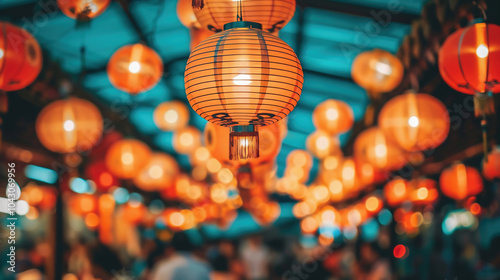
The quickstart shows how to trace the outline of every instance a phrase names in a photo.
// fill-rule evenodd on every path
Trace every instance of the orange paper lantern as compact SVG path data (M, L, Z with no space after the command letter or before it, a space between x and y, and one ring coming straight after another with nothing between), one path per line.
M433 180L424 178L418 178L420 179L415 179L409 182L410 191L408 195L410 201L415 205L428 205L434 203L438 197L437 182Z
M224 25L237 20L238 5L240 2L244 21L257 22L263 25L263 30L273 33L280 30L291 20L294 14L296 6L295 0L268 0L246 1L222 0L203 0L203 8L194 7L194 12L202 27L217 32L222 31Z
M500 146L496 146L487 156L487 161L483 162L483 174L487 180L491 180L500 178Z
M316 157L322 159L327 157L341 154L340 146L340 142L337 137L332 136L322 131L316 131L307 137L306 142L306 146L308 151Z
M41 71L42 63L42 55L40 47L38 43L34 37L24 29L5 22L0 22L0 90L7 91L13 91L23 89L33 82Z
M303 79L302 69L299 61L292 49L284 42L277 37L261 30L260 24L247 22L234 22L226 26L226 30L212 36L198 45L192 53L187 63L185 74L185 84L187 97L191 106L200 116L217 125L230 127L230 158L234 160L258 157L258 134L255 126L261 126L270 125L286 117L294 108L299 100L302 89Z
M379 127L372 127L359 134L354 143L354 153L355 157L372 164L376 168L383 170L390 171L397 170L404 166L407 162L407 154L391 141Z
M314 109L313 114L313 122L316 128L325 132L333 135L340 134L346 132L352 128L354 121L354 117L353 112L350 106L346 103L342 101L330 99L321 103Z
M444 142L448 135L450 127L450 120L448 112L445 106L437 99L427 94L406 93L395 97L385 104L380 113L378 120L378 124L384 131L389 138L394 140L400 147L408 151L422 151L436 148Z
M99 15L104 12L109 5L111 1L109 0L57 0L57 4L63 13L67 16L74 19L82 20L86 20L97 17Z
M496 63L500 60L500 26L493 24L477 23L458 30L448 37L442 46L439 52L439 67L441 75L447 84L457 91L468 94L491 92L496 93L500 92L500 70Z
M168 154L160 153L154 153L151 157L149 162L146 166L142 168L138 175L133 180L135 185L141 189L145 191L158 191L173 186L176 177L180 170L176 160Z
M400 178L399 179L395 179L386 184L383 191L387 204L393 207L398 206L408 199L408 181Z
M199 130L194 127L190 126L178 130L174 133L173 138L173 146L176 152L183 154L189 154L196 150L195 149L201 145L201 134Z
M65 100L60 100L53 102L42 109L36 120L36 132L39 140L46 148L54 152L63 153L67 153L88 151L101 139L103 128L103 119L97 107L90 102L82 99L74 98L70 98Z
M192 4L192 0L178 0L176 9L178 18L182 24L186 27L190 29L201 28L201 25L196 18Z
M119 178L126 179L131 179L137 176L143 167L147 165L151 157L151 151L148 146L140 141L131 139L127 139L125 140L120 140L111 146L106 155L106 164L110 172Z
M386 51L378 49L374 49L374 50L361 53L353 61L351 73L353 80L360 86L365 89L372 98L379 94L394 90L401 82L403 77L404 71L403 65L399 59L390 53Z
M135 44L122 47L113 54L108 62L107 69L108 77L112 85L118 89L133 95L149 90L155 86L159 81L163 74L163 63L159 55L152 49L142 44Z
M460 163L457 163L443 171L440 177L440 184L441 190L444 195L455 200L462 200L470 196L476 195L480 193L483 189L483 183L482 179L478 170L472 167L466 166Z
M177 101L172 101L168 102L164 102L158 105L155 109L153 117L155 122L156 126L162 130L169 131L177 130L186 126L189 120L189 112L186 106L183 102Z

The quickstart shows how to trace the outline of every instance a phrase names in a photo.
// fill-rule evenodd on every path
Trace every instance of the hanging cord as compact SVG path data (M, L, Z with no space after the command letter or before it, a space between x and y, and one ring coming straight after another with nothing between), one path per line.
M473 4L476 9L477 7L477 11L478 9L485 23L487 21L487 17L486 12L484 6L484 1L480 1L480 3L476 2L478 1L473 1Z
M202 0L192 0L192 6L193 8L202 9L204 8L204 1Z
M242 0L239 0L237 4L237 21L243 21L242 3Z

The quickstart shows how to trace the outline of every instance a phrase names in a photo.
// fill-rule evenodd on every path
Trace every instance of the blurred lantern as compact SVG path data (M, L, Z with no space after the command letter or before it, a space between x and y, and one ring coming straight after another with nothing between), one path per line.
M330 134L335 135L340 134L346 132L352 128L354 121L354 115L352 110L350 106L346 103L342 101L330 99L321 103L314 109L313 114L313 122L316 128Z
M407 162L407 154L403 151L388 138L380 128L376 127L372 127L364 131L360 134L357 137L354 144L354 153L355 157L372 164L375 168L390 171L397 170L404 166Z
M173 131L182 128L186 126L189 120L189 112L186 106L182 102L178 101L171 101L162 103L155 108L154 115L154 121L157 127L165 131Z
M134 44L122 47L113 54L108 62L107 69L108 77L112 85L118 89L133 95L152 89L159 81L163 74L163 63L159 55L152 49L142 44Z
M97 16L104 12L109 5L111 1L109 0L57 0L57 4L63 13L67 16L74 19L81 20L88 20Z
M112 174L108 169L104 161L95 161L97 162L90 163L87 167L85 173L87 177L95 183L98 190L102 192L106 192L108 190L113 186L118 186L119 184L118 180Z
M265 200L258 203L251 203L254 205L250 211L251 215L258 224L263 226L268 225L274 222L279 216L281 212L281 208L279 203L272 201L265 201Z
M173 139L173 146L176 152L183 154L189 154L196 150L195 149L201 145L201 134L199 130L194 127L190 126L178 130L174 132Z
M108 194L104 194L99 197L98 205L99 207L100 224L99 222L99 240L105 244L109 244L113 241L112 234L113 227L112 222L112 216L114 212L115 205L115 201L112 195Z
M80 194L72 196L68 201L68 204L69 210L73 213L77 215L83 216L89 213L95 212L96 211L98 206L97 199L95 196L88 194Z
M445 106L437 99L432 96L425 94L418 94L410 92L395 97L388 101L382 109L379 116L378 123L388 137L393 140L402 148L408 151L422 151L435 148L442 144L446 139L448 135L450 127L450 120L448 112Z
M308 218L303 219L300 224L302 234L311 234L315 233L318 229L319 225L317 220L315 218L311 217L306 217Z
M340 142L336 136L332 136L325 132L319 130L314 132L307 137L306 144L307 150L316 157L320 159L341 154Z
M222 31L225 24L233 22L239 18L238 14L239 4L245 21L256 22L261 23L263 30L273 33L277 32L285 26L292 18L294 14L296 6L295 0L273 0L245 1L223 0L205 0L196 2L201 2L202 4L194 7L194 12L198 21L202 27L215 32Z
M411 190L409 194L409 199L413 204L418 205L428 205L434 203L438 197L437 182L433 180L424 178L418 178L420 179L415 179L409 182L409 187Z
M272 161L274 160L280 151L282 142L280 135L280 126L276 123L271 125L267 126L260 127L258 131L259 135L259 158L255 159L249 159L249 163L253 166L257 166L257 165Z
M154 153L151 157L148 164L142 168L138 175L133 179L134 184L139 188L145 191L155 191L162 190L169 187L173 186L176 177L179 172L179 168L177 162L174 158L167 154L161 153Z
M440 176L440 184L441 190L444 195L455 200L462 200L470 196L476 195L480 193L483 189L483 182L481 177L479 171L472 167L466 166L462 163L458 163L444 170Z
M386 201L388 205L393 207L398 206L408 199L408 182L403 179L399 178L393 180L389 182L384 186L384 190L383 190Z
M125 139L117 142L111 146L106 155L106 164L111 173L119 178L126 179L131 179L137 176L143 167L147 165L151 157L151 151L148 146L140 141L131 139Z
M103 135L103 136L100 142L91 149L88 153L88 155L89 159L94 160L101 160L105 158L106 153L110 146L111 146L116 142L122 139L122 134L115 130L110 130L112 131L107 131Z
M483 163L483 173L484 177L488 180L499 179L500 177L500 146L496 146L487 156L487 160Z
M301 183L305 183L309 178L309 174L312 167L313 161L312 156L308 152L301 150L295 150L290 152L286 159L287 163L285 170L285 177L292 178L292 179Z
M488 151L487 140L487 122L486 115L494 113L495 109L493 100L491 94L500 92L500 70L497 66L496 62L500 60L500 26L493 24L477 23L460 29L449 36L443 44L439 52L439 67L441 75L447 84L457 91L467 94L475 94L474 100L475 106L475 114L483 118L481 124L483 131L483 144L484 154L486 155Z
M357 172L356 171L356 166L355 161L351 158L346 158L341 164L335 176L341 180L342 186L346 192L356 192L360 189L360 184Z
M361 184L365 186L374 184L378 184L384 182L386 182L389 176L389 171L379 169L375 167L370 163L362 160L358 158L355 159L356 171Z
M142 203L138 202L128 202L122 206L122 211L123 219L131 224L137 224L141 222L144 218L147 212L147 209Z
M42 109L36 120L36 132L39 140L46 148L54 152L63 153L82 152L91 149L101 138L103 130L103 119L97 107L90 102L82 99L74 98L70 98L65 100L59 100L51 103Z
M353 80L360 86L365 89L371 98L376 98L379 94L392 91L401 83L403 77L404 71L403 65L399 59L390 53L386 51L378 49L364 52L358 55L353 62L351 73Z
M194 11L192 4L192 0L178 0L176 10L178 19L179 19L182 24L186 27L190 29L195 28L201 28L201 26L196 17Z
M215 34L206 40L192 52L187 64L185 74L185 85L187 97L192 107L200 116L217 125L230 127L230 136L229 155L231 160L254 158L259 157L259 138L256 126L263 126L270 125L286 117L294 108L299 100L302 89L303 77L302 69L299 61L292 49L284 42L277 37L261 30L260 24L240 21L227 25L225 31ZM237 40L238 44L227 45ZM226 5L237 2L227 1Z
M42 63L42 55L40 47L38 43L34 37L24 29L5 22L0 21L0 90L5 91L13 91L23 89L33 82L41 71Z
M383 202L382 201L379 197L375 196L370 196L364 200L364 205L366 210L370 213L377 213L381 210L383 206Z
M224 163L229 161L229 138L230 128L216 125L210 122L208 122L205 127L204 134L204 142L207 148L210 152L211 156Z

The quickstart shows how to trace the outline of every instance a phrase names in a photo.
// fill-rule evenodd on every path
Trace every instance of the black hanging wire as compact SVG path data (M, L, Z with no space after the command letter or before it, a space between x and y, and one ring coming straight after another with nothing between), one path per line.
M242 4L242 0L239 0L237 3L237 21L243 21L243 17Z

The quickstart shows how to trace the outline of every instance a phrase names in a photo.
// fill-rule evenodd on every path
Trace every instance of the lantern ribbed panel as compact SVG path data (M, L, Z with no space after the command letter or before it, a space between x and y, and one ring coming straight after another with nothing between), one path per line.
M296 6L295 0L259 0L245 1L241 1L243 14L243 19L246 21L257 22L263 24L263 30L274 32L278 31L286 25L290 21L294 14ZM224 24L237 20L237 6L239 1L229 0L204 0L204 7L201 9L193 8L199 23L205 28L215 31L222 31Z
M299 60L291 48L284 42L276 36L258 29L246 28L234 28L215 34L198 45L193 51L187 63L185 74L185 84L187 97L192 108L201 116L212 123L223 126L270 125L286 117L294 108L300 98L303 82L303 73Z
M492 24L478 23L473 25L463 28L450 35L442 46L439 53L439 67L441 75L447 84L457 91L468 94L473 94L477 92L483 93L490 91L494 93L500 92L500 69L497 62L500 61L500 26Z

